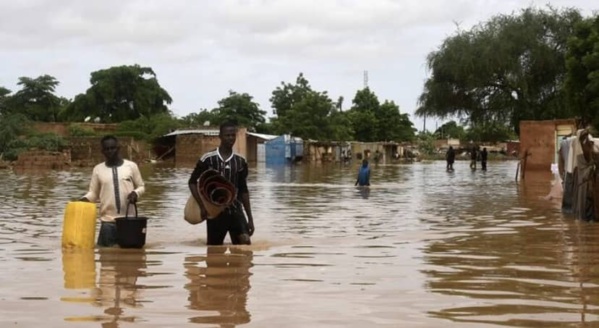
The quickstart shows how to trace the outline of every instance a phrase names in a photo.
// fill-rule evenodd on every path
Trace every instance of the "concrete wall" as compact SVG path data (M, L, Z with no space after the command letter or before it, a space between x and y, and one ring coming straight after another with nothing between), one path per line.
M550 170L552 163L556 163L556 155L559 145L555 144L558 136L558 131L565 131L563 127L567 126L571 128L575 128L575 120L570 120L527 121L520 121L520 157L522 158L527 154L525 161L523 159L523 166L526 171L533 170Z

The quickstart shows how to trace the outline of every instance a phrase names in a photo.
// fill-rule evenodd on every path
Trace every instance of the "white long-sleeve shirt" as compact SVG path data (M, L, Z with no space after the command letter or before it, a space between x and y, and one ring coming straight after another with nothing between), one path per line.
M143 180L137 164L128 160L124 160L123 164L117 167L108 167L105 163L101 163L95 166L93 170L89 190L85 196L90 202L100 202L100 220L106 222L114 222L115 217L124 217L127 210L127 197L134 190L140 198L144 192L145 188ZM134 206L129 206L129 216L135 216Z

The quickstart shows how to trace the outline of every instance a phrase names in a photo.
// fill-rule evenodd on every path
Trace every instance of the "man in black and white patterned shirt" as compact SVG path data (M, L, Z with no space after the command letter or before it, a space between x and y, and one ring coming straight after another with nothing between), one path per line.
M229 233L232 244L251 244L250 236L254 233L254 226L247 183L248 167L246 160L241 156L233 152L233 146L236 140L237 126L232 122L221 123L219 134L220 144L218 148L203 155L196 165L188 182L192 195L199 204L202 218L207 222L207 245L222 245L227 234ZM207 219L207 212L197 190L197 182L201 174L210 168L219 172L237 188L237 199L215 219ZM247 221L244 214L243 209L247 215Z

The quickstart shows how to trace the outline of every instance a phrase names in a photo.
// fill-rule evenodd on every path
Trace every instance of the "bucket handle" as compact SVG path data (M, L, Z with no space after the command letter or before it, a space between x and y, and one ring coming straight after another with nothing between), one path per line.
M130 218L128 217L129 207L131 205L133 205L135 210L135 218L138 218L138 213L137 204L135 203L128 202L127 205L127 209L125 215L125 219L126 219Z

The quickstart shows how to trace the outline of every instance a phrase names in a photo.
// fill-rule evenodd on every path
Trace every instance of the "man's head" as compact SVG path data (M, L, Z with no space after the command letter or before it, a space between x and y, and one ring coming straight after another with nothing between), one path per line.
M101 140L101 151L107 161L114 161L120 158L119 152L120 148L116 137L111 135L106 135Z
M236 139L237 131L237 124L232 121L226 121L220 125L219 132L219 137L221 141L221 146L229 148L232 148L235 143Z

